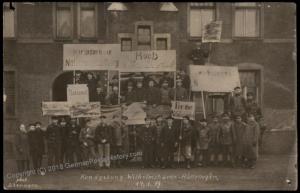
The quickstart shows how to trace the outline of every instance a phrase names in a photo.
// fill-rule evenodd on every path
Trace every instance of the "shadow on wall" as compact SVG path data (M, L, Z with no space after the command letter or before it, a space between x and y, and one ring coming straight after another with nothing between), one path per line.
M296 128L296 110L290 109L277 109L265 108L263 112L264 117L268 130L272 131L281 130L295 130Z

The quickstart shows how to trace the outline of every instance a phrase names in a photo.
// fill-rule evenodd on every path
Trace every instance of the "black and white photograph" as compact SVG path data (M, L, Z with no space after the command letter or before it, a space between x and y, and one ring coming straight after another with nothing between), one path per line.
M21 2L3 1L3 186L4 190L216 190L285 190L294 191L298 189L297 136L297 51L296 4L292 2L170 2Z

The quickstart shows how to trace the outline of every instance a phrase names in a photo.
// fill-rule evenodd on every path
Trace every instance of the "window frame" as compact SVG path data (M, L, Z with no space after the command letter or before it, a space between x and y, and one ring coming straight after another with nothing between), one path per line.
M125 51L132 51L133 49L133 41L131 37L124 37L122 38L121 38L120 42L121 46L121 50L122 52ZM123 50L122 47L123 49L123 44L122 44L124 40L130 41L131 46L130 44L131 49L129 50Z
M212 3L215 5L211 6L203 6L195 7L191 6L191 3L188 3L187 6L187 35L189 40L202 40L202 36L191 36L191 32L190 25L191 24L190 17L190 13L191 9L212 9L214 11L213 16L214 17L213 21L217 21L219 16L219 8L218 3L214 2Z
M168 33L157 33L153 35L154 43L154 50L157 50L157 39L162 39L162 38L167 40L167 49L165 50L170 50L171 48L171 35Z
M92 2L93 6L94 6L95 16L95 36L93 37L82 37L81 34L81 30L80 32L81 26L81 19L80 21L81 13L81 7L82 9L81 4L84 2L78 2L77 5L77 36L79 40L97 40L98 38L98 9L99 11L98 6L98 4L94 2Z
M70 3L70 5L66 5L62 6L61 4L61 7L67 8L67 6L70 10L71 18L71 36L67 38L63 37L61 37L57 36L57 12L58 4L56 1L53 5L53 27L53 36L55 40L60 41L68 41L73 40L74 36L74 7L73 3Z
M235 40L262 40L264 36L264 32L263 28L264 24L264 8L263 10L264 5L263 2L254 2L257 4L255 8L252 6L247 6L239 7L234 3L232 3L232 39ZM255 26L259 28L258 31L258 36L254 37L250 37L244 36L246 37L240 36L236 36L235 33L235 13L236 9L247 9L245 8L252 9L256 9L258 12L258 16L259 18L257 20L259 23Z
M138 27L141 26L149 26L150 28L150 34L151 32L150 36L151 40L150 38L150 50L153 50L154 44L154 40L153 36L154 38L153 27L153 22L151 21L137 21L139 22L135 22L135 41L133 41L134 45L133 43L133 48L136 48L133 50L139 50L138 47L139 46L138 41Z
M7 102L3 102L5 113L3 113L4 115L3 114L4 119L16 119L18 116L18 110L17 112L18 107L17 100L18 102L17 83L18 78L17 75L17 70L13 67L9 66L5 66L3 70L3 79L5 75L5 73L9 72L13 72L14 74L14 102L13 100L14 104L14 115L8 115L6 112L6 108ZM5 86L3 83L3 88L5 88Z
M14 27L14 33L13 37L5 37L3 32L3 40L16 40L17 38L17 33L18 35L17 30L17 8L18 10L17 5L18 7L17 3L13 2L12 3L15 8L14 13L14 25L13 23ZM3 5L3 14L4 12L4 3ZM11 2L5 2L9 4Z

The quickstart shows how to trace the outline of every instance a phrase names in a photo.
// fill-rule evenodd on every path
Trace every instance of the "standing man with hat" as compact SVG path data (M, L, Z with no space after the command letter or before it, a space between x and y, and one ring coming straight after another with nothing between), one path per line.
M182 79L177 79L176 81L177 85L175 89L176 99L176 100L180 101L184 101L188 99L188 94L186 89L182 87Z
M245 99L242 95L241 92L241 88L239 87L235 87L234 90L234 95L230 97L229 102L229 112L231 113L231 117L233 118L237 115L243 116L242 117L244 121L245 119L246 107L246 103Z
M81 161L81 153L80 149L79 136L81 128L80 127L77 123L77 122L76 118L71 118L69 128L68 126L67 134L67 138L66 142L67 146L67 162L69 163L73 163L74 161L74 153L76 157L76 161L79 162Z
M197 148L196 146L195 161L195 165L198 166L207 166L209 160L209 156L208 152L210 136L209 135L209 127L207 126L207 122L204 118L199 121L200 123L201 124L196 127L196 142ZM198 163L200 155L202 158L202 164Z
M47 128L46 132L46 136L48 151L48 166L52 166L53 164L57 165L60 163L61 153L61 148L62 134L61 129L58 124L58 117L52 117L52 121L51 123Z
M233 155L233 147L235 143L236 139L236 134L234 128L233 130L233 125L227 113L224 113L222 119L223 117L223 121L221 124L220 133L219 137L222 150L222 157L224 165L228 164L229 165L233 166L234 162Z
M148 117L146 117L145 120L145 124L141 129L141 134L140 136L143 143L143 168L147 168L151 167L152 168L154 167L153 163L154 159L153 161L154 140L154 137L155 129L151 123L151 119Z
M100 159L99 162L99 167L102 168L103 166L103 162L105 168L109 168L110 166L110 152L111 134L111 129L105 122L105 118L107 118L103 115L101 115L100 118L100 122L96 128L95 131L95 141L97 145L99 155L98 158Z
M163 157L162 148L163 148L161 144L162 140L161 133L162 135L162 130L165 124L164 125L163 119L161 115L158 115L156 118L156 125L155 130L156 128L155 135L155 144L154 157L154 161L158 164L155 164L159 167L162 167L163 162L162 155Z
M170 87L169 89L169 84L167 80L164 80L162 86L160 90L160 94L161 98L160 96L161 102L160 100L161 105L166 105L170 106L171 104L171 100L175 99L174 98L173 93L173 91Z
M147 89L147 93L146 97L147 105L151 105L155 107L156 106L159 104L160 98L160 90L158 88L154 87L154 80L150 79L152 80L149 80L149 87Z
M179 131L179 135L178 139L181 146L181 152L177 152L179 153L183 152L182 153L185 159L186 165L186 166L189 170L191 167L192 149L192 142L193 134L193 129L190 123L190 119L188 116L184 116L183 119L183 126L180 132Z
M143 83L140 79L137 83L137 87L135 91L136 97L134 102L146 102L146 90L143 86Z
M236 140L234 146L234 158L236 166L242 166L243 162L242 153L243 155L243 137L244 137L247 125L246 123L242 121L242 117L239 115L238 114L235 118L235 123L234 121L233 127L235 131L236 135Z
M164 163L162 167L162 168L171 167L173 168L175 166L173 165L174 159L174 153L176 150L177 145L178 147L177 137L178 137L176 128L175 127L173 123L173 119L170 115L167 119L167 124L163 127L161 135L161 140L162 138L161 144L163 148L164 156Z
M122 154L123 138L124 132L121 123L121 116L120 114L116 114L114 115L113 116L113 120L111 124L112 134L112 153L114 156ZM113 161L113 167L121 167L121 160L119 159L117 159Z
M213 165L217 166L220 163L218 163L220 151L220 145L219 134L221 125L217 116L218 115L213 115L212 120L212 122L208 125L209 129L209 157L212 157L213 163Z
M136 101L136 93L134 89L133 84L132 82L128 82L127 86L127 90L125 94L124 101L125 99L124 103L125 101L126 105L130 105L132 103Z
M67 133L69 125L67 122L65 117L62 117L60 121L59 126L60 127L62 136L61 137L61 154L60 163L64 163L66 158L67 146Z

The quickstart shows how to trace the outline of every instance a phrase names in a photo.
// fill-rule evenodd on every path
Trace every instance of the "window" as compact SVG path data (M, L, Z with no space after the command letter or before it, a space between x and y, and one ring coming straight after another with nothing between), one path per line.
M151 50L151 28L150 26L146 26L140 25L139 27L138 25L137 32L137 40L138 50Z
M132 49L132 39L130 38L122 38L121 41L121 50L124 51L131 51Z
M72 12L72 7L70 3L57 3L56 6L56 33L55 31L56 38L61 39L70 39L72 36L73 31L72 18L73 17Z
M97 31L96 18L97 18L96 13L96 4L94 3L80 3L79 10L79 34L80 38L87 39L96 38Z
M259 104L261 103L260 98L260 76L259 71L255 70L242 70L244 71L239 71L240 81L241 79L241 86L245 97L248 92L252 92L253 93L257 103Z
M13 71L5 71L4 74L4 94L6 95L5 108L5 115L8 116L15 116L15 72Z
M234 22L234 36L237 37L259 37L260 33L260 11L259 4L255 3L235 3Z
M3 37L6 38L14 38L15 36L15 13L16 9L14 10L10 9L9 4L10 3L4 3L3 6ZM13 5L14 7L16 6L14 5Z
M211 22L215 20L215 3L190 3L189 20L189 29L190 37L200 37L202 36L202 32L205 26L206 25Z
M156 49L159 50L167 50L168 48L167 42L167 38L157 38L156 41Z

